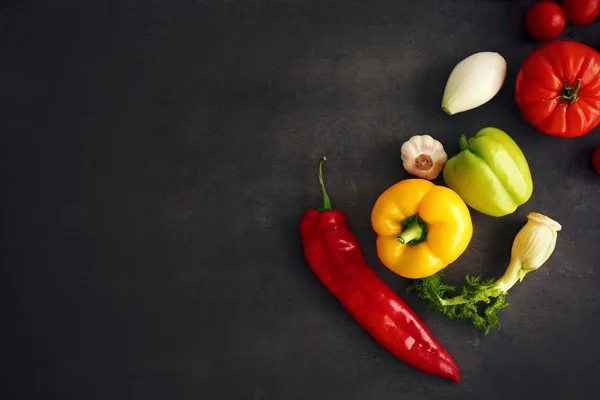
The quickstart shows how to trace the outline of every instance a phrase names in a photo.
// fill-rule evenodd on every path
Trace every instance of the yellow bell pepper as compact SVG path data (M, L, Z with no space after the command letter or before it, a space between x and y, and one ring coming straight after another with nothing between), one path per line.
M392 186L382 193L375 203L371 216L372 227L377 234L377 250L379 258L384 265L397 274L406 278L415 279L427 277L441 270L457 259L466 249L472 237L473 227L470 213L466 204L456 192L444 186L438 186L425 179L406 179Z

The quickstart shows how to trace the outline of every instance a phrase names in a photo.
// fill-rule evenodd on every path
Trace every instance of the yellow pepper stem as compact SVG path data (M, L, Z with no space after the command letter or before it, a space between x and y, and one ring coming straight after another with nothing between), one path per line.
M418 222L412 222L397 238L398 241L403 244L407 244L413 240L419 240L423 234L423 230L421 226Z

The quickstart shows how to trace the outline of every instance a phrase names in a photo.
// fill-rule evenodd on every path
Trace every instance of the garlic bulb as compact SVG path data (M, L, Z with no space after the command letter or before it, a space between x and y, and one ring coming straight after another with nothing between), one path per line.
M403 165L407 172L421 178L431 180L436 178L442 170L447 160L447 155L441 143L429 135L417 135L412 137L401 146L401 157L403 161Z
M442 108L448 115L452 115L479 107L492 99L500 90L505 80L507 65L505 59L499 54L495 52L480 52L467 57L455 66L448 79L443 96L442 104Z

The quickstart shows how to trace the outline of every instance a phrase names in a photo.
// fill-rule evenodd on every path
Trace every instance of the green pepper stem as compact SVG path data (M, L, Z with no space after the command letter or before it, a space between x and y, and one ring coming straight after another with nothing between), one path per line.
M418 222L413 222L396 238L400 243L404 244L408 243L413 240L417 240L420 239L423 233L423 229Z
M459 138L460 149L461 151L469 149L469 144L467 139L465 135L461 135L460 140Z
M326 162L326 157L322 157L319 162L319 179L322 193L323 197L323 206L318 211L332 210L332 205L329 197L326 191L326 189L324 183L322 171L322 167L325 160Z

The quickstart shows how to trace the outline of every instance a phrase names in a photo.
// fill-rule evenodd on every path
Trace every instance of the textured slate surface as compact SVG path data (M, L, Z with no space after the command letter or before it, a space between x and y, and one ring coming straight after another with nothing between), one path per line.
M597 399L600 349L599 283L600 180L590 167L591 150L600 142L600 130L569 142L539 134L522 121L512 99L514 80L522 59L537 45L524 34L521 20L530 1L455 0L441 1L114 1L0 1L0 112L2 191L2 293L2 399L508 399ZM547 264L509 292L510 307L501 312L502 328L483 338L466 322L448 320L405 292L407 282L385 269L377 259L369 217L374 200L388 186L409 176L401 169L400 144L414 134L431 133L454 155L460 133L471 135L484 126L497 126L515 137L530 162L535 188L532 199L514 214L497 220L474 212L475 235L467 252L447 272L456 283L466 272L494 276L504 272L513 238L531 211L546 213L564 225L554 254ZM460 385L416 371L389 355L363 331L313 276L304 260L296 224L303 212L320 201L315 165L321 154L329 157L325 175L334 205L346 212L370 266L418 313L459 364L463 380ZM448 118L439 107L446 78L455 64L473 52L498 50L509 62L506 84L494 100L475 110ZM600 48L600 21L581 27L569 26L563 35Z

